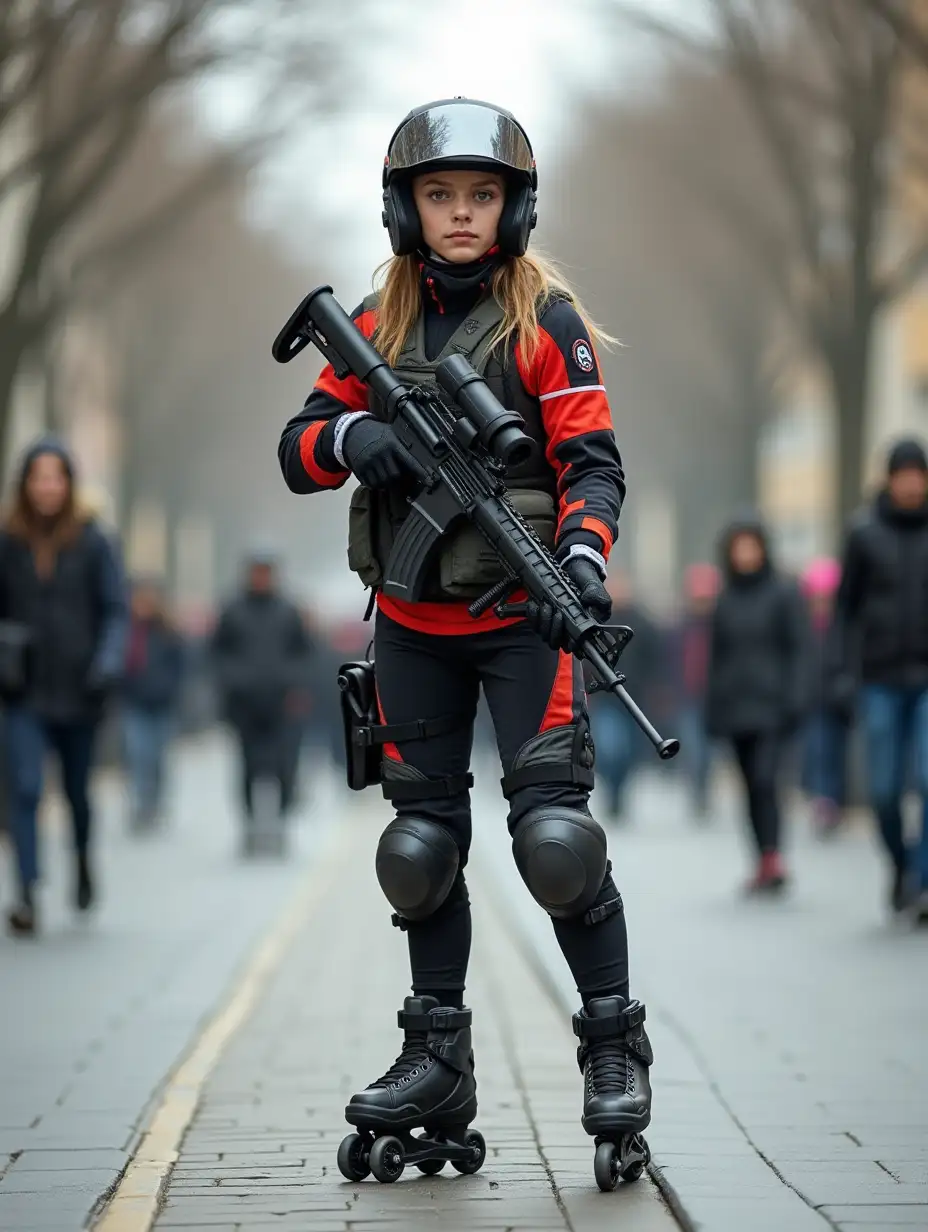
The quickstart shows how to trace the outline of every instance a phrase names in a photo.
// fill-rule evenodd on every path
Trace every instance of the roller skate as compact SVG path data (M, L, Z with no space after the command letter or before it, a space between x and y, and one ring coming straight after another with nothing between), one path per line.
M648 1069L654 1057L644 1028L645 1008L641 1003L613 996L590 1000L588 1008L572 1016L574 1033L579 1037L578 1063L584 1075L583 1129L595 1139L594 1174L600 1191L614 1191L620 1178L631 1183L639 1178L650 1160L650 1151L642 1133L651 1121L651 1094Z
M336 1161L345 1179L361 1181L371 1174L382 1183L395 1182L410 1163L427 1175L435 1175L449 1162L460 1174L476 1173L483 1164L487 1150L481 1133L468 1128L478 1112L471 1035L471 1010L440 1007L434 997L407 997L397 1019L406 1036L396 1063L379 1079L351 1099L345 1110L346 1120L358 1130L341 1141ZM417 1136L410 1131L417 1128L424 1132Z

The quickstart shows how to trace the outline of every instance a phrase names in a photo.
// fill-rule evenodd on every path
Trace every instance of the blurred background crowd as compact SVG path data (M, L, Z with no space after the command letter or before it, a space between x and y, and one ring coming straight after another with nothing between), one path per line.
M448 5L362 0L338 8L313 0L12 0L0 10L0 464L9 496L0 550L0 686L7 751L1 813L12 858L0 888L14 932L35 927L36 829L46 752L55 752L74 817L76 906L94 903L88 776L95 764L124 768L132 788L126 824L141 832L158 825L170 742L225 719L240 741L244 849L261 848L262 817L289 813L322 761L341 759L336 666L366 650L365 599L344 564L348 488L310 506L286 492L277 467L277 437L317 375L312 361L275 367L269 342L309 287L328 281L348 308L369 290L371 269L390 252L380 224L380 161L396 120L424 99L466 92L512 109L533 137L540 172L538 243L557 256L594 314L624 345L601 356L630 487L610 576L616 620L636 630L623 662L634 693L684 745L672 774L691 791L693 824L710 824L718 776L738 775L757 859L749 888L775 891L787 882L780 817L802 790L818 833L835 835L855 809L873 812L888 862L890 906L928 915L928 845L901 806L928 778L928 261L928 6L920 0L577 0L565 5L472 0L466 32ZM648 750L616 705L592 699L599 783L595 803L605 821L630 822L627 788ZM433 53L454 39L455 60Z

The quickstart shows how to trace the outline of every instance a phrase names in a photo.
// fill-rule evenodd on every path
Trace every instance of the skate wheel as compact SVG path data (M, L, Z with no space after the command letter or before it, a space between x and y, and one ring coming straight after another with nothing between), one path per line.
M345 1137L340 1144L337 1155L337 1165L342 1175L348 1180L357 1181L364 1180L370 1173L371 1169L368 1162L367 1142L361 1135L354 1133Z
M599 1189L604 1192L610 1192L616 1188L619 1178L619 1158L614 1144L605 1142L596 1147L594 1159L594 1176Z
M442 1159L427 1159L419 1162L416 1166L422 1173L428 1176L437 1175L443 1168L447 1161Z
M623 1182L630 1183L636 1182L642 1175L645 1166L643 1161L636 1161L628 1166L620 1175Z
M388 1135L377 1139L372 1146L369 1159L370 1169L376 1179L382 1183L391 1183L399 1179L405 1168L405 1152L402 1142L396 1137Z
M469 1175L476 1173L483 1165L486 1155L486 1145L483 1136L477 1131L472 1131L467 1134L464 1143L465 1147L470 1151L470 1157L463 1160L452 1160L452 1165L460 1174Z

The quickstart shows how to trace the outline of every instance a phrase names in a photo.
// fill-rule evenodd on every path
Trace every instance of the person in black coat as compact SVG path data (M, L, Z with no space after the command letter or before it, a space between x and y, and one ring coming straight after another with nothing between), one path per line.
M185 673L185 642L169 620L161 586L152 579L139 579L133 587L131 606L132 616L129 630L123 691L123 729L132 800L132 820L134 828L145 829L156 823L162 801L165 756L175 722Z
M807 703L809 632L806 612L797 584L779 574L772 565L766 532L759 520L745 519L729 525L722 539L722 564L725 580L712 618L707 704L707 726L710 734L730 739L747 791L749 817L759 859L756 871L747 888L751 892L778 889L785 884L786 874L781 855L780 777L784 746L802 723Z
M277 781L279 816L286 814L294 802L301 733L305 719L305 707L310 685L311 645L299 607L278 592L275 559L266 552L255 552L246 562L246 589L223 609L211 645L223 715L238 735L242 756L242 797L246 819L245 851L254 852L256 844L254 787L258 781Z
M90 861L92 818L88 784L94 753L94 739L105 704L119 682L123 666L127 607L120 554L116 545L75 503L73 461L58 441L43 439L27 452L21 468L13 508L0 533L0 692L6 705L5 736L10 787L10 826L16 850L19 876L19 900L9 916L10 929L17 934L33 933L37 925L34 890L39 877L36 816L41 794L46 749L57 752L72 819L76 869L75 902L79 911L89 908L95 896Z
M892 867L890 898L892 909L899 912L917 895L917 915L928 918L928 456L919 441L904 438L894 445L888 456L886 484L870 507L855 517L845 543L842 577L836 602L834 655L835 691L850 712L858 683L862 685L861 698L871 800ZM922 799L922 833L919 847L909 852L904 837L901 803L914 753L916 784Z

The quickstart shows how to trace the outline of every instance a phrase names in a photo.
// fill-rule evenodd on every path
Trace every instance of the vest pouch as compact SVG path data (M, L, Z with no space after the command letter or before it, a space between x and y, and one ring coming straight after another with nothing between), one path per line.
M378 561L376 544L378 500L377 495L372 489L359 485L352 494L349 505L348 524L348 567L358 575L363 584L368 587L379 587L383 580L383 573Z
M447 596L465 599L473 599L481 596L493 585L505 576L505 568L497 555L472 523L466 522L450 533L440 551L439 567L441 591ZM508 490L507 497L512 505L532 527L546 546L553 551L557 522L557 513L554 498L545 491L525 488Z

